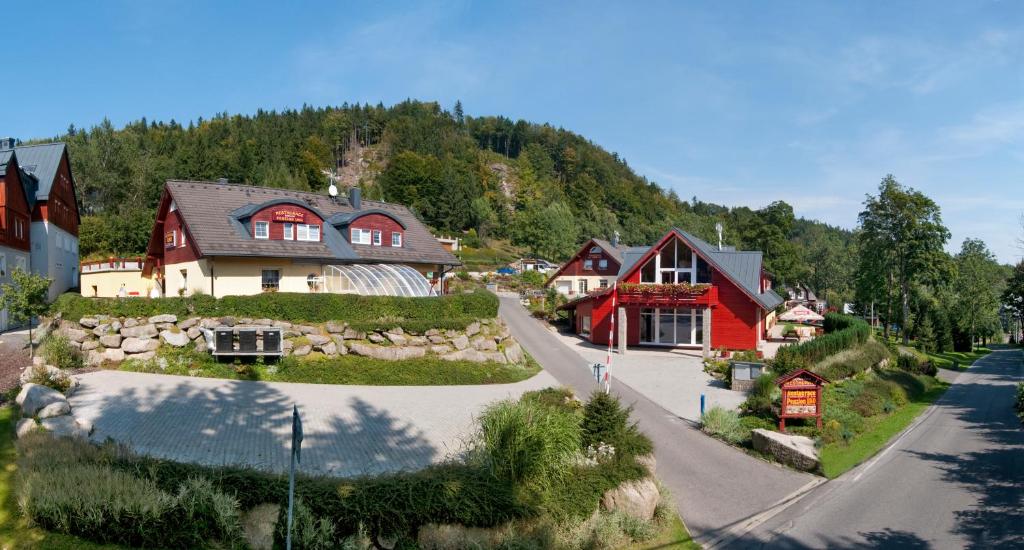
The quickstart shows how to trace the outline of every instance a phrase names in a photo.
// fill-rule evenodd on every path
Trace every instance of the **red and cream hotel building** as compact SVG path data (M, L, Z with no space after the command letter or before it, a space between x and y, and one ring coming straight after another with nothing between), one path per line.
M348 293L371 295L424 296L438 293L443 274L461 263L434 238L428 230L405 206L361 199L359 189L352 189L346 197L331 197L319 194L222 182L168 181L161 200L142 271L143 277L153 280L160 293L169 296L203 293L217 297L258 294L263 292Z
M611 335L615 345L677 347L703 349L706 354L712 349L748 350L757 348L764 338L775 308L783 301L771 288L770 281L762 267L762 253L758 251L738 251L714 246L681 229L673 228L651 247L619 247L592 239L548 282L549 286L558 284L559 278L568 276L587 281L587 288L574 288L577 298L560 307L570 312L575 332L592 343L608 345L609 341L614 301L617 312L615 333ZM589 286L590 277L608 281L595 288ZM613 261L618 263L616 273L610 273Z

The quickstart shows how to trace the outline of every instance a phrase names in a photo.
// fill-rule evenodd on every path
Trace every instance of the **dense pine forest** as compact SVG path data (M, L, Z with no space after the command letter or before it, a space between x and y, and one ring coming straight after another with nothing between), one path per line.
M254 116L222 114L186 123L142 119L117 129L108 120L87 130L72 127L54 139L68 142L82 207L81 250L84 256L143 252L165 179L216 179L311 191L324 191L333 176L341 186L361 185L366 197L408 204L431 228L444 233L463 233L469 243L484 246L493 239L503 239L553 261L564 259L590 236L609 238L617 230L626 244L649 244L675 224L711 241L716 240L715 223L723 223L726 244L766 251L767 268L782 282L806 282L821 293L851 296L854 237L849 231L795 217L792 208L781 200L760 209L723 206L685 199L634 172L623 158L568 130L499 116L469 117L458 102L449 111L436 103L409 101L389 107L362 105L257 112Z

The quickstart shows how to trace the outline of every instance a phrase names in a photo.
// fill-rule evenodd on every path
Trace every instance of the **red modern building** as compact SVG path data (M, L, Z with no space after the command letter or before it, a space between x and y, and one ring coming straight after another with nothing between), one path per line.
M613 255L621 257L619 270L613 277L614 283L605 288L595 289L560 307L571 312L575 332L593 343L608 344L610 338L619 346L623 334L627 345L682 347L740 350L756 349L763 340L774 311L783 301L771 288L771 283L762 266L762 253L758 251L738 251L729 247L714 246L681 229L674 228L651 247L614 247ZM595 245L594 241L589 241L562 271L583 274ZM613 308L619 310L618 325L612 334ZM600 253L607 254L606 247L601 247ZM594 261L589 261L590 268L595 269Z

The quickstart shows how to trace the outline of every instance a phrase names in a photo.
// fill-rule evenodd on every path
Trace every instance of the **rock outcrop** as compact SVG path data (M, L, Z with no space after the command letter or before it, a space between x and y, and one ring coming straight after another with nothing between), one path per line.
M620 512L638 519L649 520L653 518L658 503L660 499L660 492L656 483L650 476L642 479L624 482L617 487L606 491L601 499L601 506L606 510Z
M780 462L800 470L809 471L817 470L820 465L820 460L817 448L809 437L785 434L764 429L756 429L751 432L752 442L754 449L770 455Z

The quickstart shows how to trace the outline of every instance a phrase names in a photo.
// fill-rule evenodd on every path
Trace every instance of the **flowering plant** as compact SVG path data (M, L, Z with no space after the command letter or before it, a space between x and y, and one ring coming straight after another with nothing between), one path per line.
M704 283L693 284L683 283L648 284L644 283L624 283L618 286L620 292L627 294L639 294L645 296L689 297L701 294L707 291L712 285Z

